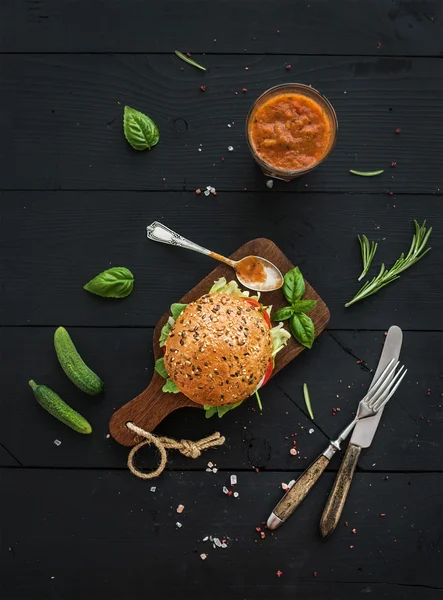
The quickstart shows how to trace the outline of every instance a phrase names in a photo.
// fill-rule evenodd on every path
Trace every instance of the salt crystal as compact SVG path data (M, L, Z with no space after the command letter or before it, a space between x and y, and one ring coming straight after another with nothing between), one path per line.
M297 450L295 448L291 448L290 450L290 454L295 456L297 454Z
M182 513L185 507L183 506L185 505L179 504L176 510L177 513Z
M204 542L208 541L209 537L210 536L205 536L202 541Z
M233 496L236 498L240 497L239 496L239 493L238 492L234 492Z
M284 482L281 483L281 488L286 491L288 489L288 485Z
M205 553L202 553L200 556L201 560L206 560L207 556Z
M227 124L228 127L231 128L231 124Z
M201 152L202 151L200 147L199 149L197 150Z
M207 190L211 190L212 188L210 185L206 187ZM208 463L208 466L212 466L212 463Z
M176 522L176 526L179 528L183 527L182 526L182 523L178 522Z
M267 181L266 184L268 188L272 188L274 184L273 180L271 179Z
M54 443L56 446L60 446L61 445L61 441L57 439L55 441L54 439Z
M215 187L211 187L209 188L211 193L214 193L216 191Z
M153 485L150 489L151 492L155 492L156 491L156 487L154 486Z
M222 544L220 540L218 539L220 538L214 538L213 543L214 541L215 546L220 547L222 546Z
M218 472L218 468L214 467L212 470L213 473L217 473Z
M237 476L235 475L231 475L230 478L230 482L231 486L236 485L237 483Z
M294 479L292 480L288 483L288 489L293 488L291 487L295 484L295 480Z
M309 429L308 433L310 434L314 433L314 429L312 428L310 429Z
M227 544L226 543L222 543L221 546L222 549L227 548Z
M205 190L204 193L205 196L209 196L210 195L210 191L209 190Z
M109 439L110 438L110 434L107 434L106 437L106 439Z
M228 488L225 486L222 488L222 490L224 494L228 494L229 492Z
M214 466L212 462L208 462L207 465L210 469L211 468ZM209 185L207 189L210 189L210 187Z
M229 146L228 149L228 151L232 152L234 150L233 146Z

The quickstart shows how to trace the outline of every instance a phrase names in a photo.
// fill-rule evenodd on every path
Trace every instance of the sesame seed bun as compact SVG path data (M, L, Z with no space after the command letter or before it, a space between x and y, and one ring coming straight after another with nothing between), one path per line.
M272 347L270 330L259 309L248 303L244 298L222 293L214 293L205 295L188 305L179 316L166 341L164 362L167 372L181 392L196 403L216 406L235 403L245 400L254 392L264 375L271 359Z

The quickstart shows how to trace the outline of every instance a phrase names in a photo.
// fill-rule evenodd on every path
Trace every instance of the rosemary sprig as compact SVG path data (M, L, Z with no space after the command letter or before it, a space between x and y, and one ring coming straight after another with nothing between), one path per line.
M375 293L388 284L400 277L400 273L406 270L426 255L432 248L425 248L432 231L432 227L427 230L425 220L421 226L414 219L415 230L409 251L405 258L404 253L402 253L393 266L388 269L382 264L379 274L370 281L366 282L350 302L344 305L347 307Z
M363 269L361 274L358 279L358 282L365 277L370 267L378 246L378 243L373 241L369 241L366 235L362 235L361 238L358 234L358 239L360 244L361 250Z
M384 171L385 170L370 171L366 171L350 170L350 173L356 175L366 177L370 177L379 175L383 173Z
M304 383L303 386L303 391L306 407L310 416L311 420L314 420L314 417L311 405L309 391L308 392L308 387L306 383Z
M177 50L175 50L175 54L182 60L195 67L204 71L206 71L206 68L201 65L182 53Z
M263 412L263 408L260 396L258 390L255 390L255 394L260 411Z

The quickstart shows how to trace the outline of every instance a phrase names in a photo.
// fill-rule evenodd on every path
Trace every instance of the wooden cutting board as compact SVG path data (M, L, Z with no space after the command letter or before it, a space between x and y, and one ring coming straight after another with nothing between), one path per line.
M168 415L174 410L185 407L192 407L202 410L202 406L193 402L181 393L175 394L161 392L165 380L154 371L151 381L144 391L114 413L110 421L110 433L116 441L125 446L134 446L138 441L134 433L125 425L129 421L146 430L152 432L161 422ZM235 261L249 255L256 255L267 259L274 263L280 270L284 274L294 266L276 245L270 240L263 238L259 238L246 243L229 257ZM235 278L233 270L224 264L220 264L181 299L171 299L171 303L175 302L188 303L197 299L209 291L215 280L224 276L229 281ZM326 305L317 293L306 280L306 290L304 298L318 300L315 308L309 313L315 325L315 338L323 331L329 320L330 314ZM300 353L306 348L291 338L285 348L277 354L273 377ZM261 300L264 305L272 305L275 310L287 304L281 290L262 293ZM158 343L161 329L170 315L169 309L159 320L154 330L153 347L155 360L161 357L163 353Z

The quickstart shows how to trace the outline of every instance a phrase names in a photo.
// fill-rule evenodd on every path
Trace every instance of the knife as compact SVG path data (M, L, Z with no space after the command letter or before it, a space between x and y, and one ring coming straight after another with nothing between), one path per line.
M320 530L323 537L327 537L334 531L339 521L350 487L361 450L370 446L382 416L383 408L376 415L357 421L352 436L321 517L320 524ZM402 344L403 335L401 329L397 326L391 326L388 332L378 366L369 389L373 386L379 376L392 359L398 360Z

